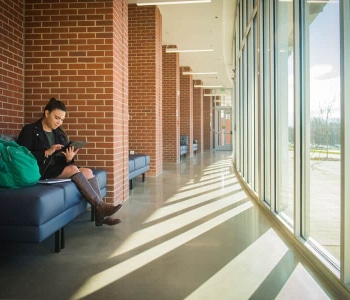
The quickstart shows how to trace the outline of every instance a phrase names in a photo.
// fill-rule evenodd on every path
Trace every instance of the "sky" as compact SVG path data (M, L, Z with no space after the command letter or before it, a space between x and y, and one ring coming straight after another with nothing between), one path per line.
M310 63L311 67L310 71L311 97L310 96L312 113L319 113L318 104L322 106L329 105L333 100L332 118L340 118L340 43L339 30L340 26L339 21L339 3L335 2L331 2L325 6L323 12L321 12L310 26Z
M310 118L316 117L320 117L320 107L323 108L332 105L331 119L340 119L340 34L339 11L339 1L334 1L325 5L322 11L315 16L310 16L313 20L309 27L309 41L310 77ZM289 95L290 99L294 99L294 81L293 54L288 57L289 81ZM294 101L289 101L289 124L292 126L294 118ZM309 6L314 5L320 5L310 3Z

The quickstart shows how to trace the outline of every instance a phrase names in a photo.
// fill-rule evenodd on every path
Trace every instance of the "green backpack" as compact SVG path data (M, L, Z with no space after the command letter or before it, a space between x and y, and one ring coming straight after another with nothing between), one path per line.
M35 185L41 177L36 159L30 151L26 147L18 145L15 141L0 139L0 189L12 189Z

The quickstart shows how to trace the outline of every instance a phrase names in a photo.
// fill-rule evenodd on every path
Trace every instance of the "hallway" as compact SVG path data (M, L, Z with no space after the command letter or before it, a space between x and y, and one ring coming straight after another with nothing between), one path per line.
M154 300L193 299L337 299L333 291L317 278L306 262L279 234L274 225L242 189L233 172L230 152L206 152L191 158L182 159L179 164L165 164L163 173L156 178L146 177L144 184L137 178L129 199L120 211L119 216L123 221L119 226L96 228L90 221L88 211L66 227L66 248L59 254L53 253L53 237L41 244L0 244L0 299L150 299Z

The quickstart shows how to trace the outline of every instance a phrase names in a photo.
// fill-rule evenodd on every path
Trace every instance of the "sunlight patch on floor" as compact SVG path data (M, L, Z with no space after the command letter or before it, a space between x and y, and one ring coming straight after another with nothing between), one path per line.
M236 257L228 264L185 299L189 300L218 299L248 299L261 284L287 252L288 248L273 230L270 229Z
M151 215L145 220L145 223L151 222L186 209L199 205L206 202L217 198L224 194L237 192L242 189L239 184L227 187L218 191L217 189L221 187L219 182L218 184L205 187L201 190L197 190L196 193L192 197L174 204L165 206L158 209ZM243 198L237 195L232 195L230 199L235 200L237 196L240 200ZM237 194L243 195L243 192ZM201 194L198 196L196 195Z
M176 216L151 226L145 228L131 234L126 240L110 257L114 257L127 252L172 232L192 223L229 206L247 198L246 194L242 191L233 196L231 195L189 211ZM202 202L205 200L210 200L210 193L200 197ZM191 199L190 204L188 202L186 208L196 199ZM212 196L213 197L218 196L216 191Z
M319 285L301 264L299 263L288 280L285 284L280 292L275 299L284 300L288 300L288 299L292 300L296 299L301 300L303 299L308 300L316 300L331 299L327 295L321 288Z
M207 190L222 188L222 182L217 176L215 179L209 182L205 182L202 184L192 184L189 189L184 190L180 189L178 190L181 192L178 192L165 201L165 203L170 203L178 201L186 198L190 198L195 196L199 194L200 193L205 193L209 191ZM229 180L225 181L226 185L228 185L234 183L234 181L227 181Z
M220 175L223 174L227 176L228 175L232 174L232 171L228 169L229 168L223 170L222 168L217 168L219 169L212 169L214 170L207 169L209 170L204 170L202 176L210 177L217 176L220 172Z
M253 203L249 201L235 208L225 212L183 233L147 250L109 268L93 276L85 282L81 288L73 295L71 299L82 299L95 292L111 284L125 276L148 264L175 249L194 239L245 211L253 207Z
M221 174L220 176L214 176L216 177L210 176L208 177L206 176L199 179L191 179L186 185L186 186L179 188L179 191L175 196L177 197L179 195L183 194L179 192L181 192L191 191L191 190L199 188L204 187L211 184L217 184L218 182L223 180L223 182L228 184L231 182L237 182L237 180L232 180L236 177L233 175L225 175Z

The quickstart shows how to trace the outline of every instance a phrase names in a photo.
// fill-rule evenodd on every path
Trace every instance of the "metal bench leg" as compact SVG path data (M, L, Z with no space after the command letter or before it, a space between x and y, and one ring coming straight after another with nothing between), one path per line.
M61 236L60 234L61 240L61 249L64 249L65 247L65 231L63 226L60 231L61 231Z
M55 234L55 252L58 253L63 249L65 248L65 240L64 227L62 227L62 228L56 231Z
M60 252L61 249L60 240L61 242L60 237L60 230L57 230L55 233L55 251L56 253Z

